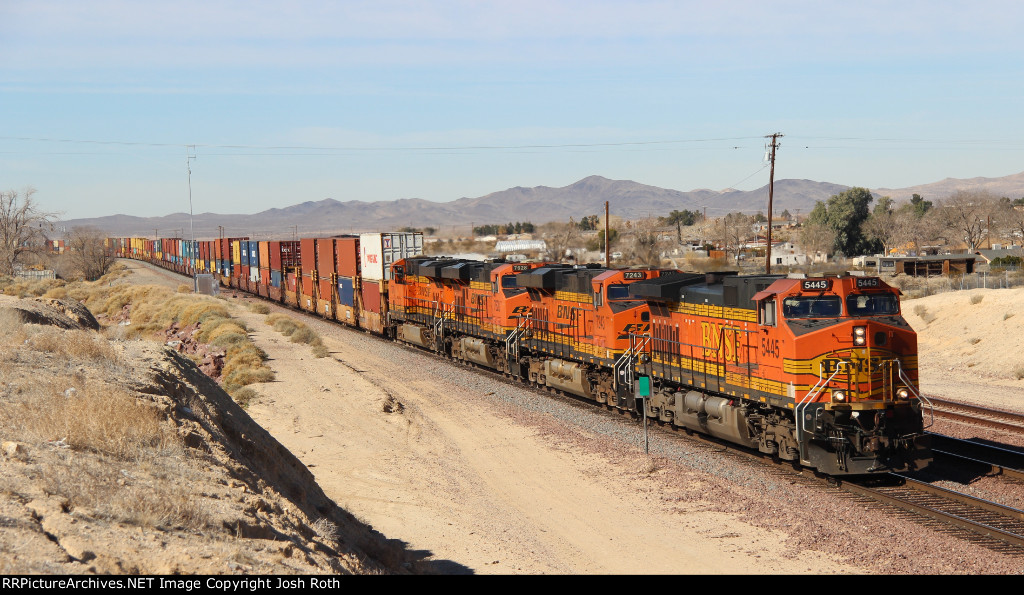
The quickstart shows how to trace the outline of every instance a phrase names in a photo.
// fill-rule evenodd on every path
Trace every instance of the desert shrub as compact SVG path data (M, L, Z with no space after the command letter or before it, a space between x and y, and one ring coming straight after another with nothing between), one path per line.
M1010 312L1006 312L1007 313L1004 313L1003 319L1004 321L1014 316L1014 313Z
M309 344L319 339L318 335L311 329L305 326L297 328L290 338L291 342Z
M242 387L235 390L231 393L233 400L246 410L258 399L259 395L257 391L247 387Z
M1024 379L1024 367L1017 367L1015 371L1015 375L1016 379L1021 380L1019 379Z
M970 301L971 304L974 305L981 303L983 301L984 295L980 294L976 294L971 296Z
M266 304L262 302L254 301L248 304L249 310L257 314L265 315L270 313L270 307Z
M927 312L927 307L921 304L918 304L913 308L914 314L923 319Z
M326 346L321 343L312 347L312 351L315 358L323 358L328 356L330 352Z
M976 338L972 338L968 341L973 345L975 345L981 341L981 338L975 337Z
M176 293L193 293L194 289L193 285L187 284L179 284L176 289Z

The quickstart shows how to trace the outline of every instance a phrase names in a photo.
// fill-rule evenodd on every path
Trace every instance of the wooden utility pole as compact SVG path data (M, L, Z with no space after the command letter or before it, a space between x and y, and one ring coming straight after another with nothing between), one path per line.
M768 217L766 241L766 274L771 274L771 244L772 233L773 199L774 171L775 164L776 152L778 146L777 139L783 135L780 133L775 133L766 137L771 139L770 166L769 200L768 205Z
M609 202L606 200L605 209L605 220L604 241L605 263L605 268L610 268L609 235Z

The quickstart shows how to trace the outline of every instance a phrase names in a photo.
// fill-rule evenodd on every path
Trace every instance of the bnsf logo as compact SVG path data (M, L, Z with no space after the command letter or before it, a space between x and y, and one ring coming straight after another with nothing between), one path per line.
M525 315L530 313L531 307L529 306L516 306L512 311L511 315Z
M643 272L635 271L628 271L623 273L623 278L632 280L641 279L645 279L647 275Z

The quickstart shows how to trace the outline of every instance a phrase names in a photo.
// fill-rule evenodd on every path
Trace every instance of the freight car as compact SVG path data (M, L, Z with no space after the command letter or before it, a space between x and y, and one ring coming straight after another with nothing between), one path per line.
M830 475L858 475L923 468L931 459L917 384L916 335L899 313L899 292L876 277L841 276L794 279L776 275L742 276L732 272L699 274L671 270L610 269L595 265L489 262L422 256L422 235L403 233L301 239L293 242L252 242L243 237L190 244L179 239L110 238L108 244L117 256L147 260L184 274L209 270L226 286L502 373L523 382L568 393L679 428L715 436Z

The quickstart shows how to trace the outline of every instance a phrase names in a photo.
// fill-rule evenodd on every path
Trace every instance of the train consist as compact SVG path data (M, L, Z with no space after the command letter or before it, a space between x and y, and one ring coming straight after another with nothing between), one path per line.
M900 314L899 292L876 277L844 276L789 278L779 275L742 276L732 272L697 274L675 270L611 269L595 265L486 262L423 255L423 237L417 233L378 233L277 242L253 242L241 237L200 242L171 239L109 238L108 245L117 256L148 261L184 274L210 273L222 284L540 386L558 390L685 429L715 436L830 475L861 475L923 468L931 460L918 389L916 335Z

